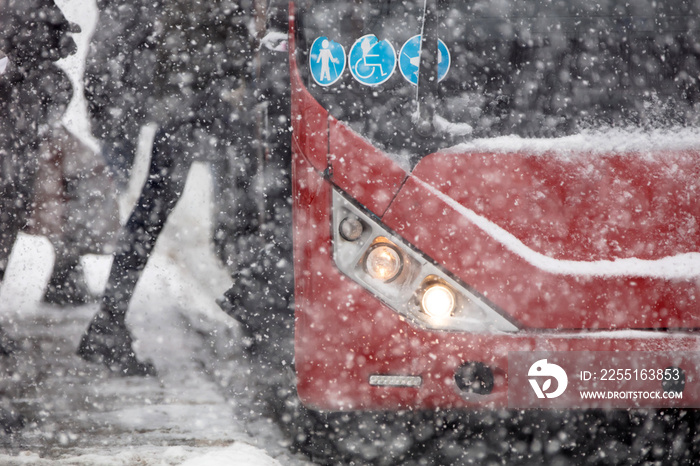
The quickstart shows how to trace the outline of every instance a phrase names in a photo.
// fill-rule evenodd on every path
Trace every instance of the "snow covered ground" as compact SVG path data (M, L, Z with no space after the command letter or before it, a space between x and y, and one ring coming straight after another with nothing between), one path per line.
M256 387L249 385L251 368L242 357L237 324L220 311L214 301L231 283L210 249L209 176L205 165L194 166L185 193L162 236L138 286L127 319L136 336L138 355L152 359L160 373L154 378L120 378L75 356L78 339L98 306L94 304L65 309L41 303L41 296L52 267L52 251L47 239L23 234L14 248L0 296L0 323L21 346L15 354L0 361L0 393L28 419L25 429L15 436L1 437L0 464L169 465L184 464L190 466L229 464L251 465L310 464L288 452L287 442L275 425L260 412L255 399ZM92 292L99 293L105 284L111 258L104 256L87 256L84 263ZM219 375L213 370L214 347L231 372Z

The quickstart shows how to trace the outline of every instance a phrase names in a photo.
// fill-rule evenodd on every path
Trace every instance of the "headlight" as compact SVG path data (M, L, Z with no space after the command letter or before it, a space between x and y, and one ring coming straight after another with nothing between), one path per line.
M403 267L403 259L401 254L397 248L389 243L379 242L370 247L365 257L365 265L367 272L372 278L385 282L391 282L399 276Z
M470 332L515 331L519 329L492 306L485 298L458 281L440 267L399 237L387 230L378 219L345 199L341 193L333 189L333 247L335 263L342 272L369 291L395 311L418 325L432 329L469 331Z
M437 319L444 319L450 317L454 311L456 302L455 295L449 287L440 283L432 283L427 286L423 292L421 300L421 307L423 311L430 316Z
M357 217L353 216L349 216L341 220L339 227L339 233L345 240L350 241L357 241L361 236L364 230L363 226Z

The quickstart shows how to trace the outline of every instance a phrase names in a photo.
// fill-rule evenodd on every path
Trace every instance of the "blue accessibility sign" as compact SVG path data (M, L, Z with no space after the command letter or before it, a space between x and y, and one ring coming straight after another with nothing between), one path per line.
M317 84L323 86L330 86L340 79L345 69L346 63L345 51L342 45L327 38L322 36L317 38L312 44L309 55L309 66L312 77Z
M377 86L387 81L392 75L396 67L396 57L395 50L391 43L387 40L379 41L375 35L370 34L362 37L356 41L350 49L349 56L350 71L356 80L365 85L372 86Z
M413 84L417 86L420 62L421 35L416 35L406 41L402 47L399 56L399 68L404 78ZM448 48L442 40L438 40L438 81L441 81L446 75L450 67L451 59Z

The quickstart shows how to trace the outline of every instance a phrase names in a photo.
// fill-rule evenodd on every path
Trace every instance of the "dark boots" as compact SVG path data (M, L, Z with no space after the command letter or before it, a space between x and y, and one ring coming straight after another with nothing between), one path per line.
M43 300L47 303L61 306L87 304L85 303L94 302L96 298L90 294L84 278L84 274L78 257L72 258L61 258L57 257L54 267L52 275L47 286Z
M89 362L100 363L106 366L112 371L123 376L156 376L156 369L150 361L143 362L138 360L132 346L133 339L122 318L117 320L105 311L100 311L93 319L82 338L77 352L80 357Z

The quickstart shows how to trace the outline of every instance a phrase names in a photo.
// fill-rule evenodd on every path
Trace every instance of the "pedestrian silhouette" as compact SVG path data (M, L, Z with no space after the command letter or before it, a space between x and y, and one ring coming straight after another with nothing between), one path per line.
M120 375L131 376L155 375L153 363L139 360L133 349L133 338L126 324L126 316L130 301L158 237L181 195L191 165L196 160L209 162L216 167L226 166L230 161L237 169L234 177L225 181L215 172L215 185L234 184L237 189L234 235L241 237L257 228L256 204L251 198L255 191L255 176L258 158L254 152L255 128L257 106L252 91L254 37L248 27L253 12L232 0L213 2L172 1L167 8L152 8L152 1L133 0L127 4L102 0L101 6L113 9L100 16L111 22L127 12L130 16L120 20L136 24L140 34L147 38L148 54L155 59L145 61L146 68L139 71L141 77L133 83L119 72L114 78L127 85L126 93L139 96L141 83L150 90L150 95L140 96L149 101L146 115L135 115L144 122L154 122L158 127L153 142L148 176L135 207L119 234L108 282L97 313L90 323L79 344L78 353L84 360L102 364ZM94 58L93 67L109 70L115 68L109 54ZM93 116L100 122L105 115L102 106L88 102ZM111 107L115 114L129 111L128 102L120 101L122 106ZM119 137L109 133L108 144L119 144ZM125 54L140 54L142 50L125 50ZM98 98L100 94L88 93L88 100ZM129 56L126 61L135 62L137 57ZM96 85L94 76L87 81ZM114 40L101 35L100 40Z
M317 59L317 63L321 62L321 72L319 80L321 81L324 80L324 75L328 81L332 80L330 73L330 69L329 62L331 62L335 65L340 63L339 59L333 57L331 50L329 48L329 41L325 39L322 42L322 48ZM334 71L337 76L338 73L334 66Z

